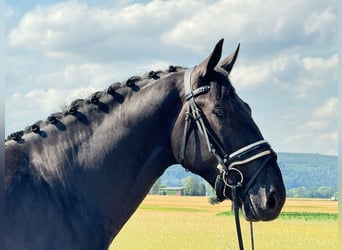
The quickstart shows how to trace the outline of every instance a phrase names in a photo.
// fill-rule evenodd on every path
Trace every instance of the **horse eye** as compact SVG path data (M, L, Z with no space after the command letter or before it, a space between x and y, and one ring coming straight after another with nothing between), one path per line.
M213 111L213 112L216 116L221 118L225 116L225 113L223 108L221 107L216 107Z

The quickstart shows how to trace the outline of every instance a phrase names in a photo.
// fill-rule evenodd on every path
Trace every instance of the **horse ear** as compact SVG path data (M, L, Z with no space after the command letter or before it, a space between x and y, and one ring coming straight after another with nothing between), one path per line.
M196 71L198 71L201 76L204 77L214 71L214 69L220 60L222 52L222 48L224 40L225 39L221 39L216 45L214 49L210 55L200 64L196 67Z
M221 62L220 67L224 69L230 74L230 72L231 72L237 58L239 51L240 47L240 43L239 43L236 50L235 51L235 52L222 61L222 64Z

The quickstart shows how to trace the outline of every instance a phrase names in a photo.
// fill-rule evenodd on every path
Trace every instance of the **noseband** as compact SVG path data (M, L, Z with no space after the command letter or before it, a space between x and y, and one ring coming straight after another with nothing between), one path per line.
M188 104L185 116L185 122L180 153L180 163L184 165L185 152L190 124L191 120L194 120L197 127L204 139L208 147L208 149L216 158L218 162L218 173L215 184L215 189L218 201L222 201L228 198L226 194L227 188L231 189L232 198L234 206L235 218L240 249L243 249L243 244L238 213L239 207L239 196L243 197L247 194L248 190L267 163L272 157L276 157L275 153L271 148L268 142L264 140L260 140L250 144L232 153L228 154L224 151L223 144L216 139L217 138L210 129L210 125L203 119L204 115L198 106L195 101L195 97L209 92L211 87L208 85L203 86L193 90L191 82L191 73L194 68L190 68L185 71L184 77L185 97ZM237 166L242 166L259 158L263 158L263 160L258 168L249 179L246 186L244 182L245 178L241 170L238 169ZM252 222L250 226L252 237L252 250L254 248Z

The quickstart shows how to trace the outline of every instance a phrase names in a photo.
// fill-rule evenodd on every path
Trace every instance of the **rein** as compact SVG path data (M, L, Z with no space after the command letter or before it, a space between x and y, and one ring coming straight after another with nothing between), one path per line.
M208 147L208 149L216 158L218 162L218 167L219 173L216 178L215 187L216 194L219 201L223 201L224 199L228 199L227 192L227 188L230 188L232 197L237 234L240 250L244 249L239 218L239 200L247 194L248 190L267 163L272 157L276 157L275 153L271 148L268 142L264 140L260 140L250 144L228 155L224 150L222 145L207 127L211 124L206 124L201 110L195 102L195 97L206 93L210 91L210 86L206 85L193 90L192 91L191 76L192 68L190 68L185 71L184 77L185 97L188 104L186 113L185 114L185 124L180 152L180 163L184 165L185 152L190 124L191 120L194 120L196 125L204 139ZM260 158L264 158L264 159L259 167L251 177L246 185L244 183L244 175L236 166L244 165ZM250 220L251 245L254 250L254 242L252 222Z

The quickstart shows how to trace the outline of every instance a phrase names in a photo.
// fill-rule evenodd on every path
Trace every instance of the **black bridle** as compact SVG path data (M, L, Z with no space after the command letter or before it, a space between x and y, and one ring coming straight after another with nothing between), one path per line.
M188 104L185 116L185 122L180 153L180 163L184 165L185 152L190 124L191 120L194 120L197 127L206 142L208 149L216 158L218 162L218 168L219 172L216 179L215 185L215 189L218 200L222 201L229 198L226 194L227 188L230 188L234 207L235 219L240 250L243 249L243 245L239 217L239 199L247 194L248 190L267 163L272 157L276 157L275 153L271 148L268 142L264 140L260 140L250 144L230 154L225 153L222 143L218 141L210 129L210 124L204 119L204 115L198 106L195 101L195 97L209 92L211 87L208 85L203 86L193 90L191 82L191 75L193 68L191 68L186 70L184 76L185 98ZM253 174L246 185L244 182L244 174L235 166L243 165L260 158L264 158L258 169ZM251 221L250 224L252 249L254 249L253 230Z

